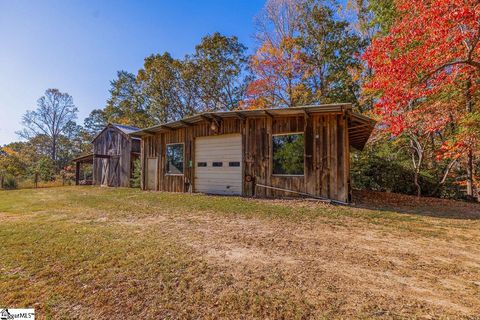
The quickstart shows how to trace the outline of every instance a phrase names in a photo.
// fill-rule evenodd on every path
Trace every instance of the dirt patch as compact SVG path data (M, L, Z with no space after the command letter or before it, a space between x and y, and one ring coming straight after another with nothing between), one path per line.
M270 291L275 292L286 286L302 296L318 310L322 310L322 305L338 298L343 304L336 312L346 315L355 315L361 311L373 316L377 314L396 316L418 315L438 316L447 314L451 316L463 316L480 314L480 288L474 284L480 276L480 247L470 246L466 242L416 236L412 237L398 231L386 233L383 226L348 218L343 225L331 224L325 217L301 222L280 220L250 219L221 217L213 213L203 213L134 221L136 226L147 226L176 237L181 244L192 248L210 265L232 274L237 285L249 285L253 277L262 281L280 276L280 280L269 285ZM311 203L295 201L294 204ZM279 206L285 203L276 201ZM429 227L435 229L435 224Z

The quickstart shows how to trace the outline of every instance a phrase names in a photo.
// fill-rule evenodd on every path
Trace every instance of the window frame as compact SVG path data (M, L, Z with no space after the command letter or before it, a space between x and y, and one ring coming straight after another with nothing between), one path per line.
M185 143L183 142L175 142L173 143L166 143L165 146L165 175L168 176L184 176L185 172ZM168 159L167 150L169 145L182 145L182 160L183 165L182 169L182 173L168 173L167 169L168 163Z
M271 166L270 173L271 171L271 176L276 177L305 177L305 139L304 140L303 161L303 174L279 174L273 173L274 167L274 158L273 141L274 137L278 136L297 135L302 135L305 137L305 132L303 131L299 131L297 132L292 132L282 133L272 134L271 137Z

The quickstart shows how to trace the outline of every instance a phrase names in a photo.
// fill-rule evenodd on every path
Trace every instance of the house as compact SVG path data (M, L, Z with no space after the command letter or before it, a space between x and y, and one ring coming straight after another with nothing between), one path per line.
M375 125L373 120L353 112L351 104L332 104L324 105L276 109L231 111L227 112L208 112L134 132L130 135L141 139L142 189L177 192L196 192L214 194L271 197L306 195L346 202L350 201L350 148L363 149Z
M85 184L90 184L114 187L129 187L134 168L134 161L140 157L140 138L130 136L131 133L139 130L139 128L117 124L109 124L92 140L93 148L93 153L73 160L76 164L76 185L81 183L81 168L87 164L91 164L92 168L92 174L91 181L87 180Z

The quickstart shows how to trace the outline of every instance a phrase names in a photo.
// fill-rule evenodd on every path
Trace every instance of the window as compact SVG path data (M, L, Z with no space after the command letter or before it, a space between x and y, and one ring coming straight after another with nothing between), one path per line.
M166 147L166 173L174 175L178 174L179 175L183 174L184 152L184 144L168 144Z
M197 167L207 167L207 162L198 162L197 165Z
M229 167L240 167L240 162L229 162Z
M273 136L273 174L282 175L304 175L304 138L303 134L288 134L286 135L279 135Z
M223 165L223 163L221 162L213 162L212 165L214 167L222 167Z

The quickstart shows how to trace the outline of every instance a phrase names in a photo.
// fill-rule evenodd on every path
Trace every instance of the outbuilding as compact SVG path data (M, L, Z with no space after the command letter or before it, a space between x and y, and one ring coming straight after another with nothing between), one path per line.
M142 189L177 192L196 192L214 194L267 197L276 197L306 195L346 202L350 201L350 148L363 149L375 125L375 121L352 111L352 104L331 104L323 105L274 109L241 110L224 112L206 112L191 117L141 130L130 134L141 139Z
M113 187L129 187L134 168L134 161L140 157L140 138L130 136L130 134L139 130L139 128L118 124L108 124L105 128L96 135L92 142L93 146L93 153L78 158L73 160L76 164L76 184L90 184ZM82 167L91 164L92 170L91 180L86 180L85 183L80 179L82 176Z

